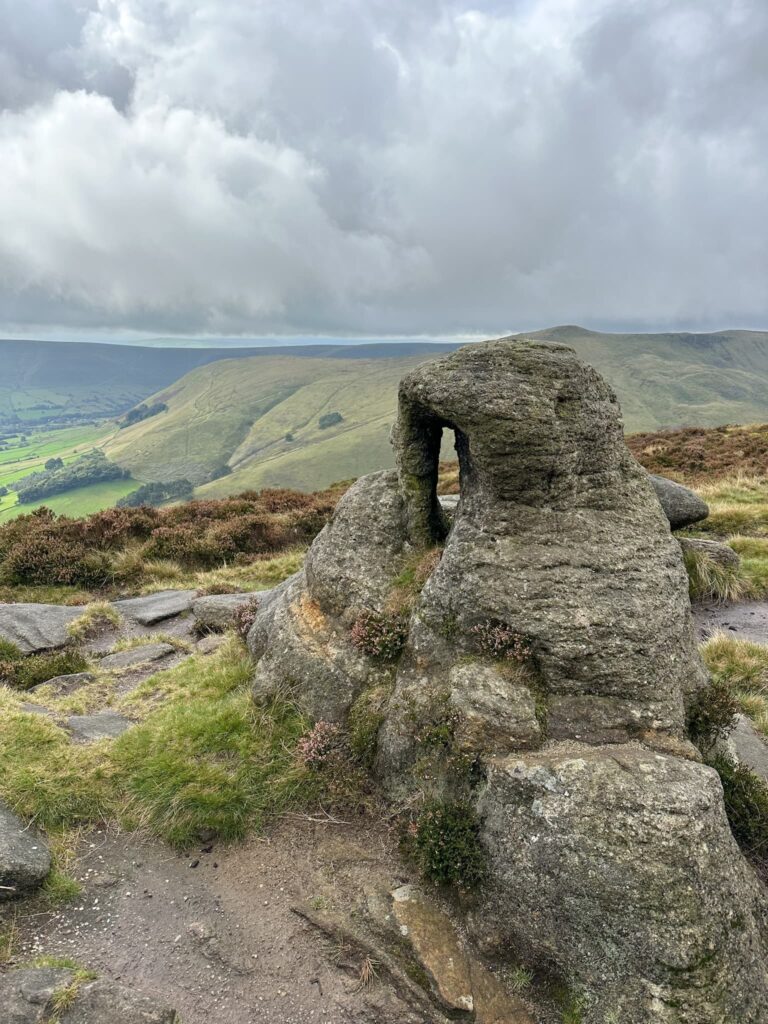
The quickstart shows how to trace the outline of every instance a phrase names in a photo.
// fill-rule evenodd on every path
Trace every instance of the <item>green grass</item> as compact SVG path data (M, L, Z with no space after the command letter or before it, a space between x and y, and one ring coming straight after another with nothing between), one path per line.
M709 484L697 485L696 490L710 507L710 517L696 525L696 532L726 537L736 534L744 534L754 537L768 537L768 477L735 475Z
M19 515L28 513L39 507L46 506L58 514L75 518L84 516L102 509L111 507L123 496L136 488L136 480L123 479L100 483L74 489L45 499L39 502L26 505L0 506L0 523L9 521Z
M743 712L751 718L756 727L764 736L768 737L768 647L754 642L734 638L723 633L718 633L702 645L702 655L714 682L728 687L736 698Z
M137 487L136 480L116 480L75 489L28 505L19 505L16 493L12 488L15 482L25 476L43 469L45 461L53 456L62 458L65 463L71 462L93 447L102 447L116 431L114 425L99 425L44 431L29 435L28 444L0 452L0 487L10 487L9 494L0 498L0 524L43 505L52 508L56 513L72 516L82 516L114 505L118 499Z
M203 829L230 840L262 826L267 820L287 807L308 799L313 791L306 769L299 768L292 750L308 725L291 705L278 701L256 712L248 689L253 669L241 645L233 639L212 656L190 658L176 668L155 675L117 706L140 722L116 740L84 746L72 745L68 735L51 720L24 712L16 695L0 687L0 797L24 816L53 831L107 820L148 832L180 847L191 843Z

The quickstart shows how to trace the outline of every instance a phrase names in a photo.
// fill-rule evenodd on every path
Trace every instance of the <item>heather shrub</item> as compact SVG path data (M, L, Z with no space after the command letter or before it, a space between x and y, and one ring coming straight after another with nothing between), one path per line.
M497 659L508 659L522 662L528 659L531 653L530 643L523 637L506 624L498 621L487 620L472 627L471 632L475 644L480 654Z
M734 836L744 853L764 875L768 872L768 785L750 769L725 755L719 755L709 763L718 771L723 787L726 813Z
M0 582L12 585L70 585L98 588L114 581L134 579L143 559L177 562L186 569L204 569L260 555L273 553L310 542L327 521L344 487L338 486L314 495L281 489L256 492L219 500L193 501L165 509L147 508L111 508L79 520L56 515L44 507L0 526ZM121 566L115 558L115 554L129 548L136 553Z
M437 884L454 885L464 889L472 889L481 882L485 872L485 858L480 839L480 822L473 808L466 801L446 802L435 801L426 805L419 817L409 825L406 841L424 877Z
M733 727L739 708L738 700L726 683L716 680L700 690L692 697L687 709L686 721L689 738L706 754L720 740L726 737Z
M241 639L245 642L252 627L255 621L260 602L258 598L254 597L236 609L233 618L233 624L235 631Z
M387 662L397 660L407 640L408 628L406 620L401 616L394 614L380 614L370 610L365 610L357 618L352 627L351 638L353 645L364 654L372 658Z
M312 773L326 802L332 807L342 809L364 807L368 801L368 785L367 774L355 760L346 735L339 725L320 720L297 744L296 756L299 767Z

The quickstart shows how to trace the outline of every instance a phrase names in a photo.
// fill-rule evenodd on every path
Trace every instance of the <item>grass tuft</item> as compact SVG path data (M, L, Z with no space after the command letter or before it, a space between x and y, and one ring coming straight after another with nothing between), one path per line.
M99 601L88 605L80 616L69 624L67 631L70 637L77 643L91 638L103 628L109 626L118 626L121 621L121 617L117 610L109 603L105 601Z
M49 652L26 656L14 645L0 640L0 683L19 690L27 690L58 676L83 672L88 670L90 666L88 659L77 648L69 648L61 651Z
M726 565L714 559L706 552L690 548L682 553L689 580L689 595L692 601L713 600L725 603L737 601L753 595L753 586L741 565L737 566Z
M763 735L768 736L768 647L749 641L738 639L723 633L716 633L701 648L704 661L711 674L713 683L727 687L735 697L743 713L748 716Z

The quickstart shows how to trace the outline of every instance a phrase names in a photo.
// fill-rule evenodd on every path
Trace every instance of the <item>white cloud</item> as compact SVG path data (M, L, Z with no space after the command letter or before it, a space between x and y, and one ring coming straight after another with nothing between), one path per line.
M0 295L10 324L58 324L212 332L487 332L566 321L599 324L715 324L765 321L768 244L764 208L768 179L768 7L760 0L530 0L462 3L457 0L266 0L256 5L233 0L33 0L36 11L0 0L0 13L15 29L0 46ZM44 7L45 32L33 32Z

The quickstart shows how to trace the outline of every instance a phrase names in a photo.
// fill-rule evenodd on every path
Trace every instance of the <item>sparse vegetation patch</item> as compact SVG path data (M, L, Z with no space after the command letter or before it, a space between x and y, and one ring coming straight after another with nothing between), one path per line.
M352 627L351 638L353 645L364 654L384 662L394 662L400 655L407 639L408 633L407 619L397 614L382 614L366 609L357 618Z
M48 652L26 656L12 644L0 639L0 683L17 690L27 690L57 676L87 671L90 663L83 653L78 648L71 648L60 651Z

